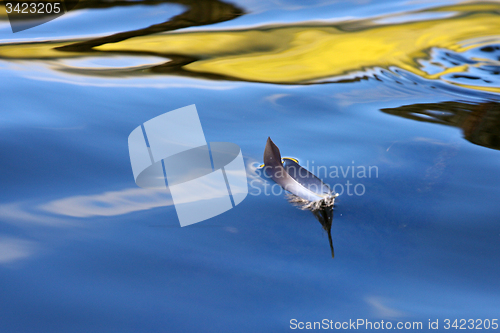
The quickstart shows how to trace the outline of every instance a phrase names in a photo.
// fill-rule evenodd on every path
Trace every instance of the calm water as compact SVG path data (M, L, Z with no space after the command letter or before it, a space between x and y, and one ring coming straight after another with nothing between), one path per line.
M359 319L396 322L423 322L423 331L428 331L428 322L439 320L439 331L446 331L444 319L500 319L500 212L497 200L500 196L500 4L417 1L304 2L300 1L140 1L113 4L81 2L72 12L41 26L13 34L4 11L0 6L0 153L0 326L2 332L290 332L290 320L342 322ZM234 142L240 146L248 166L250 193L245 201L227 213L182 229L168 193L140 189L134 184L126 138L134 128L153 117L190 104L196 104L207 140ZM341 193L336 204L332 233L337 257L331 259L327 236L311 213L292 207L282 195L265 195L269 190L255 174L255 166L260 164L268 135L280 148L283 155L296 158ZM371 167L371 175L357 172Z

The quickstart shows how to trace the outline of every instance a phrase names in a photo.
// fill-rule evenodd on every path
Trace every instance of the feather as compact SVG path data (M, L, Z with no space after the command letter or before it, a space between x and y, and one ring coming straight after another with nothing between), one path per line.
M288 192L287 197L288 201L297 207L303 210L310 210L321 224L328 235L331 250L332 258L334 257L334 251L331 233L331 229L333 218L333 208L335 201L339 194L333 192L328 185L324 183L317 177L304 168L300 166L296 160L289 158L282 159L279 149L269 137L264 152L264 173L272 179Z

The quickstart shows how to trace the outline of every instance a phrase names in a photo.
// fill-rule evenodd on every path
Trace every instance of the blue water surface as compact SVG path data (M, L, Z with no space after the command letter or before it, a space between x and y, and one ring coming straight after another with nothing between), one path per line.
M407 105L465 100L476 104L488 99L474 94L457 97L457 92L425 87L402 88L389 79L299 86L210 80L165 75L137 78L85 77L57 72L48 64L38 60L18 61L0 59L1 80L0 163L0 331L8 332L290 332L290 320L313 322L325 319L340 322L359 319L398 322L423 322L423 331L428 331L428 322L439 320L439 331L444 331L444 319L499 319L500 299L500 226L497 200L500 196L499 151L467 141L461 128L438 123L421 122L380 111ZM126 138L134 128L155 116L195 103L208 141L234 142L241 147L249 171L261 162L266 140L270 136L283 153L311 166L374 167L371 177L321 177L332 187L345 190L336 202L332 232L336 255L331 259L326 234L312 214L289 205L284 195L265 195L263 185L250 179L249 195L241 204L226 213L188 227L180 228L174 206L168 205L169 196L137 188L131 170ZM376 14L415 9L413 1L380 5L343 3L338 17L377 10ZM265 6L250 24L267 23L271 14L279 11L285 20L301 20L300 13ZM302 19L322 18L321 6L310 5ZM21 38L2 28L0 40ZM96 26L75 31L85 37L95 33ZM109 33L107 20L97 21L103 32ZM125 21L127 28L135 29L133 19ZM345 182L353 184L349 196Z

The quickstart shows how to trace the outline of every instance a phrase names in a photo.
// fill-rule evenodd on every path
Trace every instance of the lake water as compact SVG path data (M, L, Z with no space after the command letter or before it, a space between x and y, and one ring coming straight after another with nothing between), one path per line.
M476 320L473 325L484 328L500 317L500 211L498 201L500 197L500 6L499 2L417 1L231 1L183 1L81 2L70 13L39 26L13 34L4 7L0 5L0 184L0 327L2 332L288 332L297 323L332 321L332 326L359 319L392 324L422 322L422 331L429 331L429 319L443 332L455 319ZM195 103L208 141L232 142L241 146L249 177L249 194L243 202L230 211L200 223L181 228L169 192L141 189L134 183L126 138L135 127L160 114ZM256 173L268 136L278 145L283 156L293 157L341 194L336 201L332 230L335 258L331 258L327 235L311 213L294 208L276 187L265 186Z

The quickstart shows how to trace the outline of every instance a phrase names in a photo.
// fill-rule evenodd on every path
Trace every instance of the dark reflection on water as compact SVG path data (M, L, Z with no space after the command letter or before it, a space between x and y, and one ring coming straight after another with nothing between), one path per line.
M125 6L154 5L166 3L186 5L187 10L165 22L153 25L142 29L118 33L113 35L72 44L57 48L62 51L75 52L90 52L95 47L103 44L120 42L129 38L142 36L196 26L208 25L233 19L245 13L241 9L231 4L217 0L175 0L161 1L148 0L144 1L100 2L86 2L80 1L75 10L79 10L91 8L105 8Z
M462 129L465 139L475 144L493 149L500 150L500 104L494 102L476 103L450 102L442 102L437 103L405 105L395 108L380 109L385 113L419 121L434 123L457 127Z

